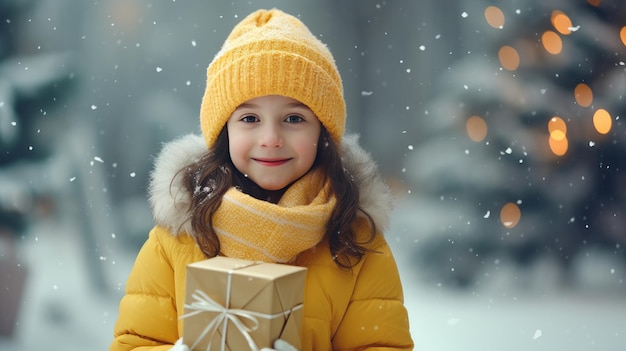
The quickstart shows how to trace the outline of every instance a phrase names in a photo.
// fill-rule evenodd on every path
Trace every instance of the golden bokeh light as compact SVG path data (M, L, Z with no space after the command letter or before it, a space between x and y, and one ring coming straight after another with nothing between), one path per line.
M600 4L601 0L587 0L588 3L593 6L598 7Z
M516 226L519 222L521 218L521 211L519 207L514 203L510 202L505 204L502 208L500 212L500 220L503 226L507 228L512 228Z
M557 156L562 156L566 154L569 146L568 140L564 133L555 132L550 134L549 140L549 146L551 151ZM556 137L553 137L553 133L554 135ZM562 138L558 138L562 136Z
M499 7L493 6L488 6L485 10L484 15L487 22L490 26L494 28L499 29L503 28L505 22L505 18L503 13Z
M520 62L520 58L518 53L516 49L510 46L504 46L499 49L498 56L499 60L503 68L507 70L512 71L516 70L519 66Z
M552 12L551 20L552 24L557 31L563 35L567 35L571 34L572 23L569 17L564 13L557 10Z
M488 129L487 125L483 118L479 116L474 115L469 118L466 123L466 130L468 135L471 140L476 142L480 142L485 139Z
M554 116L549 120L548 125L548 130L551 135L556 132L559 132L566 136L567 132L567 126L564 120L558 116Z
M622 42L625 47L626 45L626 26L625 26L621 28L620 33L620 37Z
M545 50L551 54L555 55L560 53L562 50L562 41L559 35L552 31L547 31L542 34L541 40Z
M587 84L583 83L579 83L574 89L574 93L575 99L578 104L583 107L587 107L591 105L593 101L593 95L592 90Z
M554 130L554 131L550 133L550 138L555 140L556 141L561 141L566 138L566 133L565 133L561 130Z
M557 116L553 116L548 123L549 139L549 146L551 150L554 154L558 156L562 156L566 153L568 148L567 131L567 126L564 120Z
M607 110L603 109L599 109L594 113L593 120L593 124L598 133L603 134L607 134L611 130L612 126L612 120L611 116Z

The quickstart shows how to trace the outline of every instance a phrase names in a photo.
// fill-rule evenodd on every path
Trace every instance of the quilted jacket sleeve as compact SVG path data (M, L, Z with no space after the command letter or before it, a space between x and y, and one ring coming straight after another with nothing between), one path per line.
M126 285L126 293L120 302L118 318L114 328L114 340L110 347L110 351L139 349L144 350L169 350L178 338L174 275L171 263L156 234L154 229L138 254Z
M413 350L413 343L410 333L408 314L403 302L403 293L397 265L388 246L383 237L379 235L374 244L374 252L367 253L356 274L358 274L350 302L342 320L333 339L333 350Z

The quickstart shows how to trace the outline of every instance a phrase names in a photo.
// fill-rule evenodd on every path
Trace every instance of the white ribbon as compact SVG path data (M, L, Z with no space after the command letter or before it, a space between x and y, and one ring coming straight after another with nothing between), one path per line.
M302 304L297 305L290 309L276 314L266 314L240 309L231 309L226 306L230 306L231 284L233 271L228 272L226 299L225 306L221 305L201 290L196 289L192 296L195 301L190 304L185 304L185 308L189 309L194 311L182 315L180 319L206 312L218 313L204 329L191 347L192 350L203 340L206 335L210 333L209 341L206 350L209 351L216 332L218 331L220 325L222 326L221 347L221 351L225 350L228 321L231 321L244 337L248 343L251 351L259 351L258 347L250 335L250 333L258 329L259 323L257 318L274 319L279 317L288 316L291 312L302 308ZM249 327L244 324L242 319L246 319L252 322L253 326Z

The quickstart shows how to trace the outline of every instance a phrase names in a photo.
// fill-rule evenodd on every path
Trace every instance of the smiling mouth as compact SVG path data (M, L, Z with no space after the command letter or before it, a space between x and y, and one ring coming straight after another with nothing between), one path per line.
M252 159L256 162L262 165L267 166L278 166L286 163L291 160L289 159Z

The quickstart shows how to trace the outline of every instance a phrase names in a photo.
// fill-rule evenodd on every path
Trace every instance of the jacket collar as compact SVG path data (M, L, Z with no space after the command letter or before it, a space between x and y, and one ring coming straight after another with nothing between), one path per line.
M191 196L182 184L180 176L176 176L181 169L189 164L198 160L206 151L207 147L204 138L198 135L188 134L166 144L156 159L149 186L149 198L156 224L169 228L172 233L176 234L191 231L189 207ZM379 174L375 163L369 154L358 145L358 135L345 135L342 141L341 148L343 165L356 181L360 192L359 206L372 217L379 231L383 232L389 227L389 218L392 207L392 195L390 190Z

